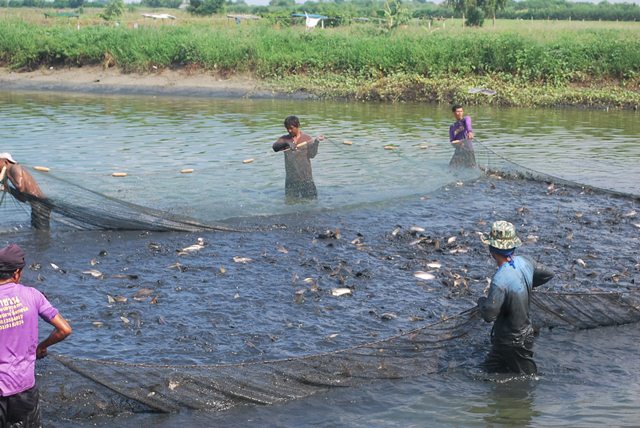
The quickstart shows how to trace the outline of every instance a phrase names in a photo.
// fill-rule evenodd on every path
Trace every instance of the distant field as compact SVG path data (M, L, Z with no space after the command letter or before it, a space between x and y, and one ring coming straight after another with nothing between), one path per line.
M510 94L512 104L529 85L532 90L541 85L562 88L598 87L621 88L611 97L618 103L634 103L639 95L626 92L638 89L640 78L640 22L520 21L498 20L495 27L487 19L483 28L462 28L461 20L412 22L389 33L370 23L306 31L303 26L294 22L244 21L239 25L224 16L194 17L180 10L128 11L117 24L104 22L99 16L100 10L88 9L78 18L45 18L43 9L3 9L0 18L0 63L18 69L32 69L44 66L73 66L101 64L106 67L115 66L126 72L142 72L169 67L207 70L223 74L250 73L261 79L286 80L305 87L335 87L340 96L351 96L362 88L363 84L385 86L374 91L407 92L399 98L412 97L405 89L424 86L425 79L440 79L434 94L422 93L419 97L438 97L439 91L451 91L445 80L453 78L489 82L494 86L504 86L504 94ZM142 17L142 13L167 13L177 16L176 20L155 20ZM590 93L586 102L600 102L607 95Z

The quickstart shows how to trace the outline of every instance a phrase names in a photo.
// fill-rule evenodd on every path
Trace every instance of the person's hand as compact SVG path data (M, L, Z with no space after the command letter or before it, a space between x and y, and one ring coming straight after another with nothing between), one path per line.
M321 134L317 136L316 139L316 140L321 141L323 141L327 138L323 135Z
M36 357L37 359L41 359L47 356L47 348L46 348L39 346L38 345L36 352Z
M474 133L471 131L469 132L468 133L467 139L471 140L472 139L474 138Z

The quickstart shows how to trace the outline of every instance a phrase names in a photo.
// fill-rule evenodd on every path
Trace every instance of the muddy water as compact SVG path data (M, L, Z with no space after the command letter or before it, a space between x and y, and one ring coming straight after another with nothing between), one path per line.
M56 348L61 354L120 361L177 364L255 361L322 352L393 335L472 306L485 287L493 268L476 235L498 217L514 222L526 243L521 252L539 258L558 273L548 288L557 290L634 289L639 279L637 199L542 182L453 175L445 168L451 151L443 141L449 114L445 109L412 105L388 106L299 102L61 97L3 93L3 135L10 135L7 150L26 165L46 164L90 188L132 201L214 220L239 217L263 230L259 233L175 233L72 231L58 225L49 237L21 228L4 231L2 241L17 241L28 250L30 265L24 280L40 287L72 322L75 336ZM53 426L210 425L233 426L480 426L488 424L594 426L604 422L630 426L637 421L640 396L635 345L640 337L632 326L580 332L562 331L543 332L537 342L536 357L542 373L539 381L498 383L479 380L472 366L417 379L373 382L362 388L336 390L279 406L235 408L223 413L189 412L162 416L145 414L69 419L63 396L45 393L45 416ZM499 154L545 173L627 192L636 190L638 173L637 117L629 113L566 111L478 111L472 112L481 141ZM290 207L282 202L282 159L269 153L270 142L281 133L279 121L292 111L306 119L311 133L323 133L332 139L313 164L321 198L315 205ZM442 263L434 281L417 281L412 273L435 261ZM199 236L207 242L202 250L182 256L175 251L194 243ZM352 287L353 296L337 298L330 294L333 287ZM110 172L126 168L130 180L113 181ZM186 177L175 172L185 166L203 172ZM101 271L103 279L82 273L90 268ZM383 144L396 143L401 149L387 152ZM192 180L176 192L176 180ZM326 238L327 233L340 231L340 239ZM409 232L410 226L421 226L425 232ZM241 164L248 157L256 159L253 164Z

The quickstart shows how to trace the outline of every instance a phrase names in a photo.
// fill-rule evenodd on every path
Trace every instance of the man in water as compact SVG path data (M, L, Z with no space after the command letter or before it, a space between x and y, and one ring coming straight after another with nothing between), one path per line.
M450 141L455 150L454 154L451 159L449 165L452 168L476 168L476 161L473 146L471 141L474 137L470 116L464 116L464 111L461 105L456 104L451 108L456 121L450 126L449 133Z
M63 340L70 335L72 330L68 323L50 303L42 293L35 289L19 284L25 263L25 253L16 243L0 249L0 427L40 428L41 424L39 406L39 395L35 379L35 359L46 357L48 347ZM38 317L53 325L55 330L45 339L38 343Z
M288 116L283 122L288 134L282 136L272 145L274 152L284 151L285 155L285 168L286 174L285 187L286 203L294 203L300 201L317 199L317 190L313 180L310 160L317 155L319 142L326 138L321 135L314 139L301 131L299 119L295 116Z
M514 225L505 221L498 221L493 223L490 234L481 238L482 242L488 245L491 257L496 261L498 268L492 278L487 297L479 297L478 308L481 315L486 322L494 322L491 334L492 348L484 364L485 369L492 373L513 373L527 375L537 375L537 367L533 359L533 330L530 318L530 296L532 289L549 281L555 274L525 256L513 256L516 247L522 244L516 234Z
M15 198L21 202L28 202L31 206L31 225L36 229L48 230L50 226L50 217L51 209L50 205L46 200L43 193L32 175L14 160L10 153L0 153L0 185L3 190L7 189ZM12 183L13 187L6 185L6 178Z

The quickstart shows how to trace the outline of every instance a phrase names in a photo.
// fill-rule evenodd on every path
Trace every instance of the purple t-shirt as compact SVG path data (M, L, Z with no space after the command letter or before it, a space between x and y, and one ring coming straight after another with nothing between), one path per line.
M36 351L38 343L38 316L49 322L59 313L40 292L33 288L14 283L0 284L0 396L11 396L32 388L35 384L35 369Z
M471 119L470 116L466 116L462 119L457 121L452 124L449 131L450 141L459 140L464 140L468 138L468 133L472 131Z

